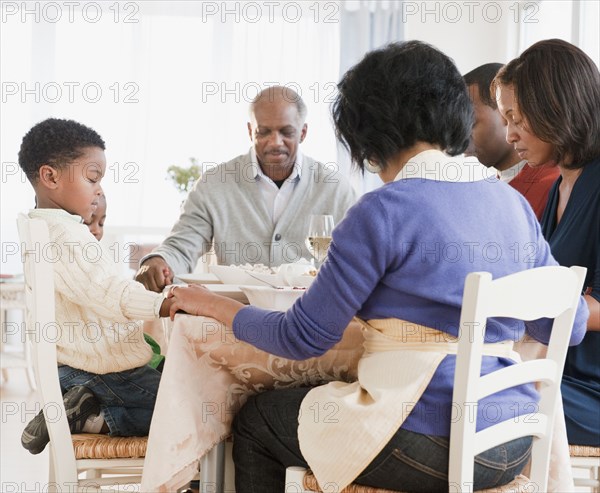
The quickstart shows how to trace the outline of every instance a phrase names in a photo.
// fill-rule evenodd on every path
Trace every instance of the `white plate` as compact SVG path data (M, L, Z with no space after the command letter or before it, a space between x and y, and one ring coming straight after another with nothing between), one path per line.
M294 303L307 290L303 289L297 289L289 287L278 289L266 286L240 286L240 288L246 295L251 305L266 309L278 311L285 311L291 307Z
M252 272L247 275L249 275L260 281L264 281L264 283L255 283L258 285L264 285L265 282L267 285L280 286L288 286L284 278L280 273L274 274L269 274L254 272Z
M222 284L218 277L211 273L201 273L197 274L189 273L181 273L174 276L184 282L191 284Z
M246 295L242 290L240 286L236 285L218 284L210 284L205 286L209 290L214 293L223 296L233 299L242 303L248 304L249 301Z
M221 280L223 284L242 285L262 285L262 282L249 276L244 269L235 266L211 265L209 269L211 273Z

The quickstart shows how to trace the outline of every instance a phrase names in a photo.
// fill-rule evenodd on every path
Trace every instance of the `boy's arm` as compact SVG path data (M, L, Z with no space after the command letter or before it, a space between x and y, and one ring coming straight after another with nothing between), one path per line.
M105 253L84 225L72 231L61 231L54 240L60 251L58 259L54 262L55 288L58 294L75 304L95 313L100 317L123 323L135 320L149 320L158 318L164 295L146 290L143 285L119 274L116 264Z

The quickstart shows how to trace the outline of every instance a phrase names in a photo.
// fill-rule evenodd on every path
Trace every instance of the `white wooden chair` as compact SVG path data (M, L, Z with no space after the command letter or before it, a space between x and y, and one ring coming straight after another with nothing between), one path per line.
M584 487L589 488L592 493L600 493L600 447L596 447L576 445L570 445L570 459L574 474L574 483L576 487ZM585 471L586 476L581 475L581 471Z
M7 383L9 379L8 374L8 369L17 368L25 370L28 382L32 392L37 389L34 375L30 343L21 334L23 351L5 351L9 346L4 344L8 333L8 328L10 324L6 320L6 314L8 310L14 309L22 311L24 316L25 305L24 296L24 283L20 282L5 282L0 284L0 327L2 331L2 336L0 340L0 366L2 379Z
M44 221L20 214L17 221L22 247L25 277L25 290L29 335L32 343L34 368L50 439L50 469L48 491L69 492L115 491L101 488L107 486L136 484L141 482L141 475L146 447L146 437L109 437L105 435L87 434L71 435L62 398L57 369L56 342L59 328L55 321L55 305L53 267L47 258L50 254L47 250L50 245L47 226ZM84 472L86 477L79 478Z
M449 459L449 492L473 492L474 457L485 450L523 436L534 436L529 480L521 475L509 484L489 491L505 492L547 491L547 485L553 422L558 400L563 368L574 319L587 269L579 267L542 267L521 272L494 280L488 272L471 273L466 278L461 316L453 401L461 409L473 408L473 412L462 412L460 418L451 424ZM555 319L546 358L519 363L480 378L482 351L486 322L488 317L508 317L524 320L534 320L544 317ZM542 382L538 412L501 422L477 433L475 420L466 418L476 415L474 403L503 389L529 382ZM305 473L304 468L292 467L286 471L286 492L320 491L315 486L314 476ZM351 485L344 492L382 492L387 490Z
M534 436L529 482L541 491L547 490L553 424L560 393L561 378L576 311L582 290L586 269L579 267L543 267L525 271L495 280L487 273L472 273L466 279L461 318L461 327L453 399L463 410L471 403L504 389L529 382L541 382L539 407L536 412L502 422L476 433L474 420L461 419L451 424L449 482L461 491L473 485L474 457L487 449L523 436ZM480 378L481 354L486 321L490 317L509 317L524 320L533 320L545 317L554 319L547 355L544 359L525 361Z

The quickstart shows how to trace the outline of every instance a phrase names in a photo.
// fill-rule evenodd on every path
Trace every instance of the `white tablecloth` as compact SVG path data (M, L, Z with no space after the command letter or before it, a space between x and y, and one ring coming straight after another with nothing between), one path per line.
M358 323L352 323L345 332L341 342L321 357L302 361L294 361L271 355L235 339L231 330L213 319L186 315L177 315L169 339L167 356L151 427L143 474L142 491L162 492L173 491L189 482L197 474L199 461L211 448L229 435L234 415L249 395L266 390L304 385L314 385L333 380L352 381L356 379L356 368L363 351L363 337ZM564 493L574 490L565 426L561 403L555 428L548 492ZM525 360L545 355L545 346L529 339L515 345Z
M362 353L363 338L359 323L352 323L345 332L343 339L322 357L301 361L295 361L271 355L235 339L231 330L213 319L178 314L174 322L168 345L168 350L149 436L148 447L143 472L142 491L174 491L192 479L197 472L200 458L214 446L229 435L234 414L245 402L248 396L265 390L301 386L315 385L334 380L352 381L356 379L356 367Z

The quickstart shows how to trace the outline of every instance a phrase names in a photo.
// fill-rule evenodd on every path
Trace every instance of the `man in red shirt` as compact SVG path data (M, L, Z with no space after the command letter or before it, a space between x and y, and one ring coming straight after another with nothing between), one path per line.
M551 164L533 167L525 161L521 161L513 146L506 141L506 122L497 109L497 105L490 93L490 85L497 72L503 65L499 63L489 63L476 68L464 76L474 108L475 118L470 145L464 155L475 156L485 167L492 167L497 170L499 179L508 183L526 197L532 207L539 221L546 205L550 188L559 175L559 168Z

